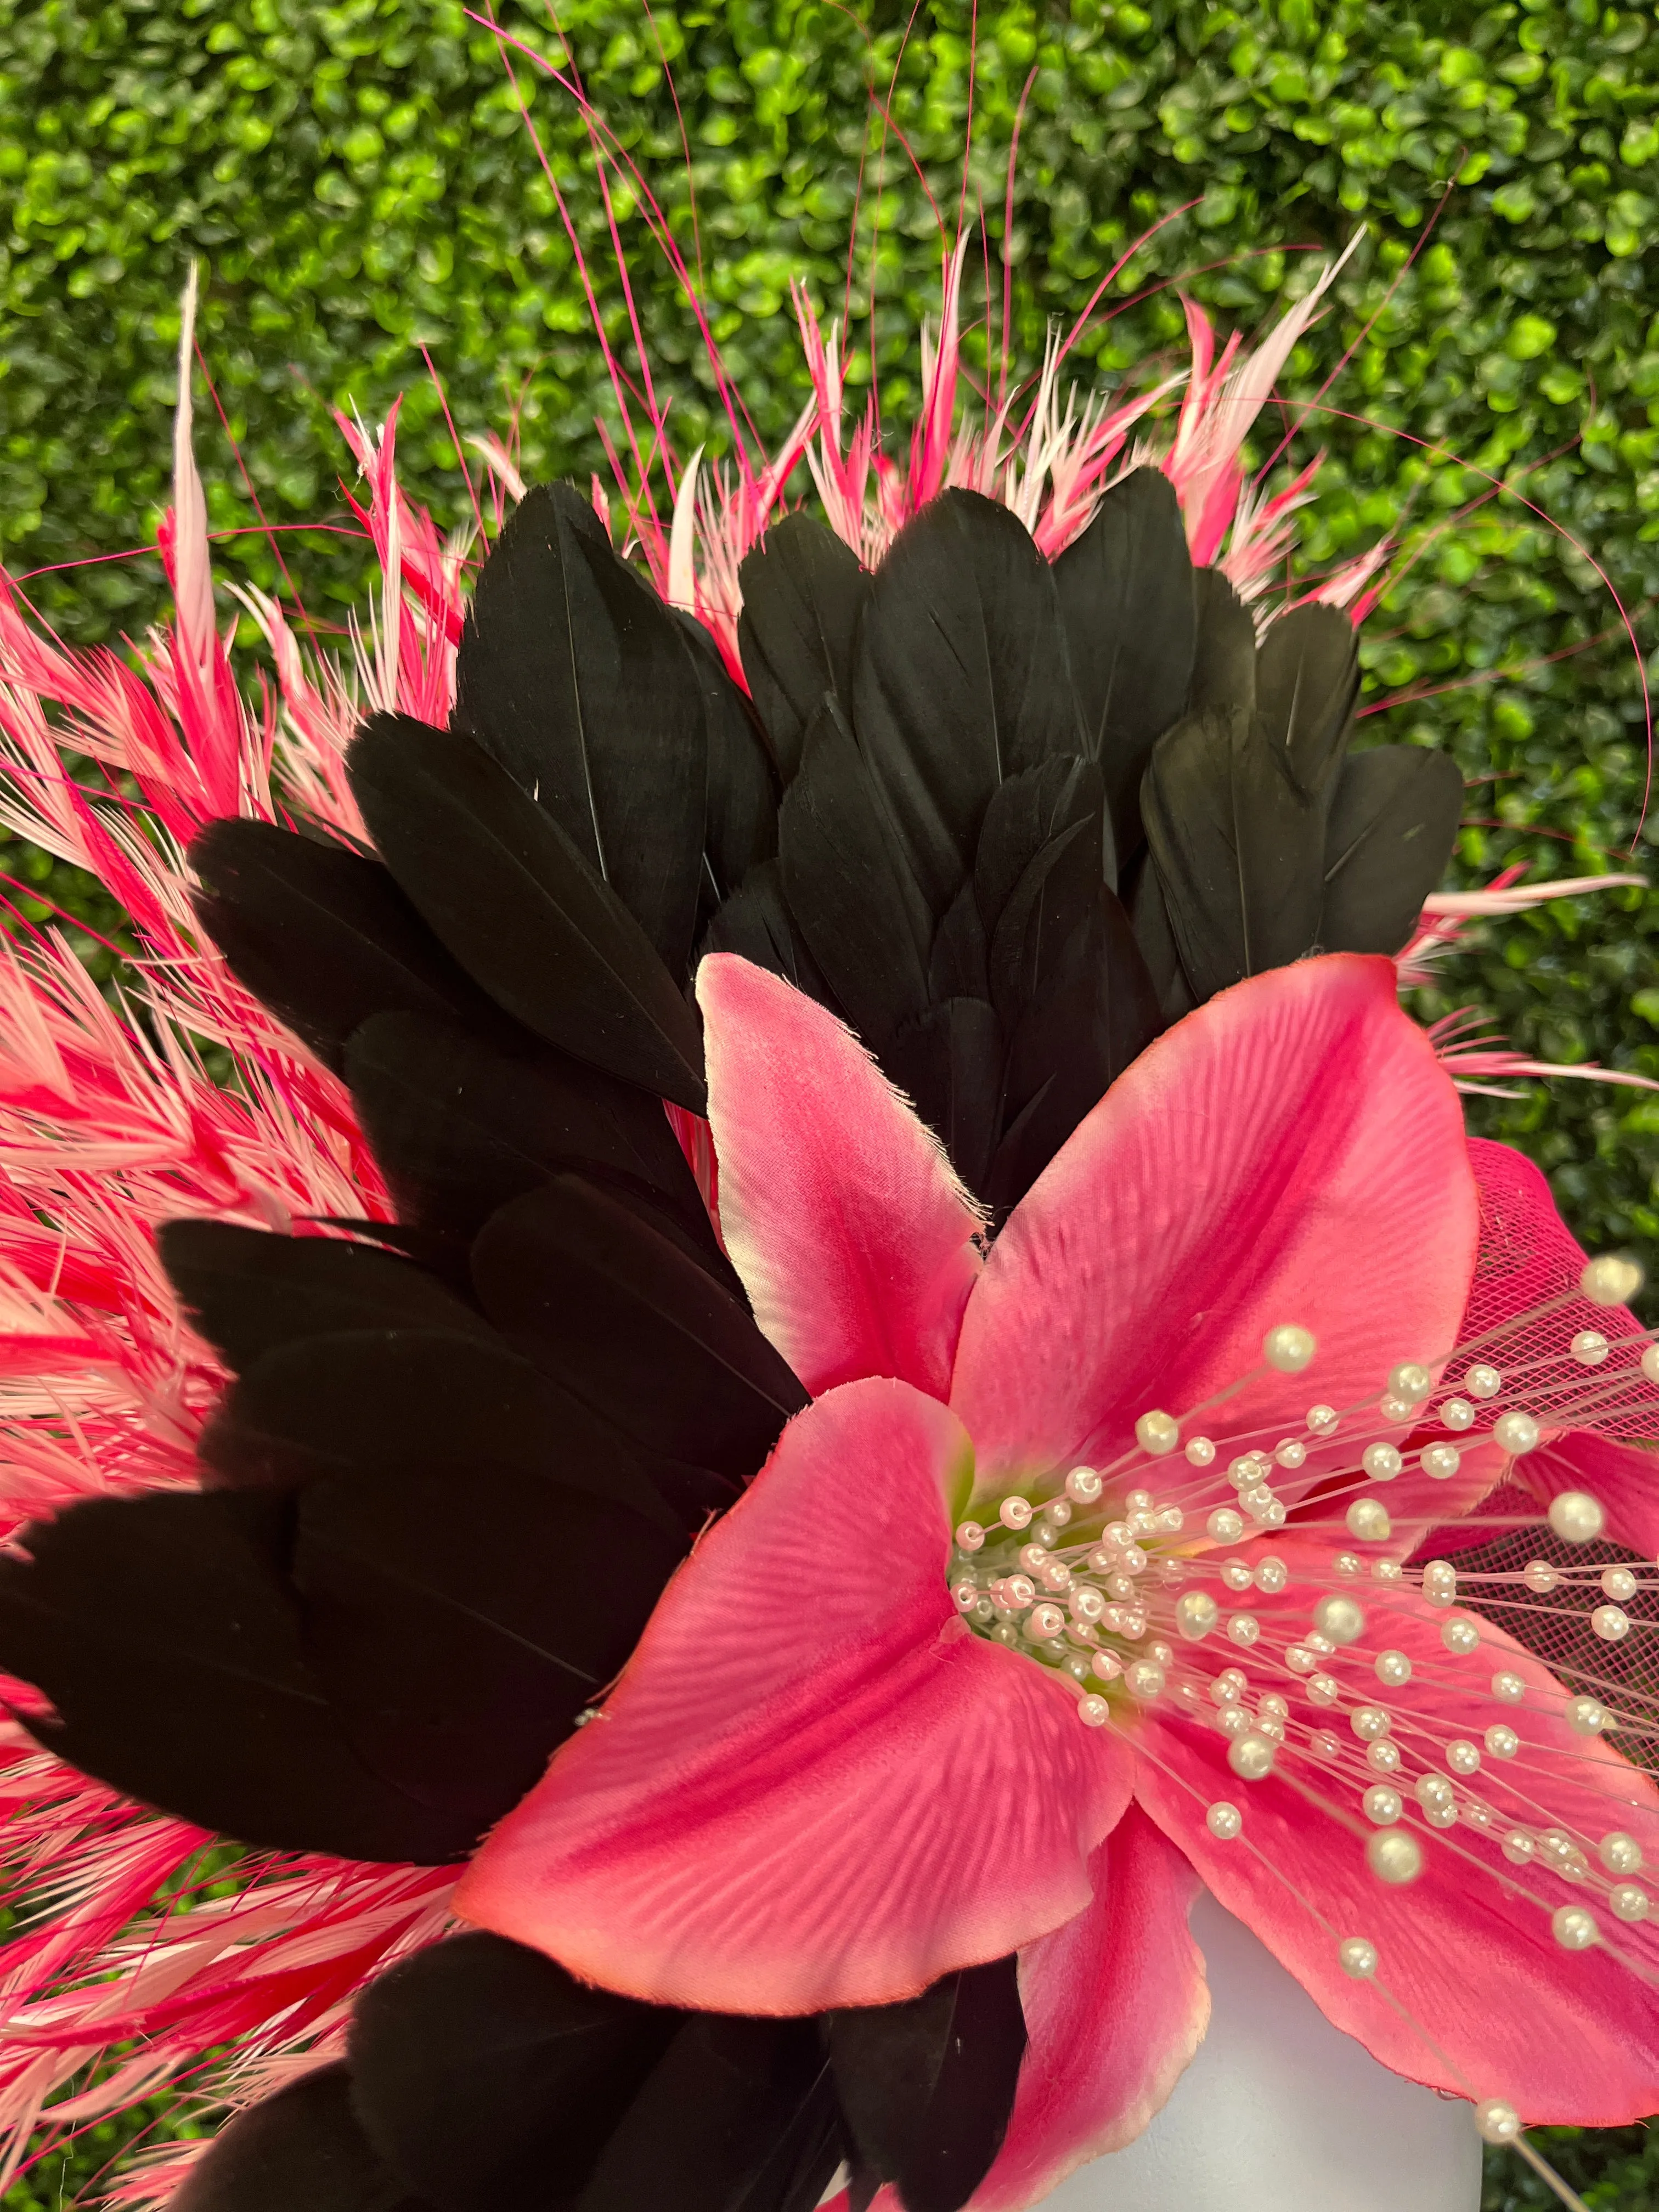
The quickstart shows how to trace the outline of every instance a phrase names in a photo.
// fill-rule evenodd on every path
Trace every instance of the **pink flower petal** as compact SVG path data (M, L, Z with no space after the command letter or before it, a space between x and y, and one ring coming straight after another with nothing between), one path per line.
M786 982L733 955L711 955L698 969L697 991L705 1021L709 1113L719 1163L721 1231L763 1329L814 1395L863 1375L896 1376L939 1398L946 1395L963 1309L979 1269L978 1217L939 1145L843 1024Z
M1454 1659L1440 1644L1441 1614L1407 1589L1363 1593L1369 1618L1363 1640L1331 1663L1353 1698L1388 1704L1407 1780L1430 1766L1443 1773L1446 1741L1474 1736L1500 1715L1522 1735L1522 1753L1510 1762L1488 1758L1471 1785L1498 1817L1491 1835L1464 1820L1440 1832L1409 1820L1425 1855L1422 1876L1401 1888L1385 1886L1367 1870L1359 1796L1372 1777L1337 1714L1310 1713L1351 1746L1341 1767L1289 1751L1267 1780L1243 1784L1229 1769L1222 1735L1176 1718L1147 1730L1136 1796L1161 1827L1193 1860L1208 1888L1272 1949L1336 2023L1397 2072L1462 2096L1510 2098L1529 2123L1625 2124L1659 2104L1659 1936L1650 1924L1621 1925L1595 1885L1569 1883L1540 1868L1509 1865L1498 1845L1509 1825L1564 1828L1594 1848L1607 1832L1626 1830L1659 1865L1659 1793L1605 1741L1571 1735L1561 1716L1565 1694L1540 1663L1488 1622L1477 1654ZM1553 1941L1550 1913L1561 1904L1589 1905L1601 1927L1602 1945L1572 1953ZM1339 1966L1338 1940L1352 1934L1369 1937L1381 1954L1376 1983L1350 1979ZM1408 1690L1381 1691L1370 1661L1390 1645L1407 1654L1416 1671ZM1218 1799L1243 1808L1243 1834L1225 1843L1209 1835L1204 1808ZM1522 1676L1528 1692L1520 1706L1501 1707L1485 1695L1488 1675L1501 1667ZM1291 1746L1305 1740L1310 1710L1292 1691ZM1275 1612L1294 1618L1293 1589L1278 1607L1258 1604L1267 1630Z
M1094 1899L1085 1911L1020 1954L1020 1988L1030 2039L1007 2137L994 2167L971 2200L973 2212L1017 2212L1040 2201L1076 2167L1133 2139L1162 2106L1202 2038L1210 2012L1203 1960L1188 1929L1188 1913L1200 1885L1189 1861L1133 1806L1097 1849L1090 1865Z
M971 1445L949 1410L897 1381L865 1380L827 1394L787 1427L767 1467L669 1586L603 1716L561 1748L543 1782L488 1839L456 1893L462 1917L552 1954L580 1977L655 2002L753 2013L798 2013L888 2002L917 1992L951 1968L1004 1955L1072 1917L1090 1902L1089 1856L1127 1802L1133 1760L1110 1732L1084 1728L1069 1690L1033 1659L971 1636L955 1612L945 1584L952 1520L971 1482ZM603 1561L572 1562L567 1572L603 1572Z
M1177 1416L1260 1366L1264 1333L1285 1322L1313 1328L1320 1352L1305 1376L1267 1376L1227 1405L1229 1426L1296 1421L1316 1396L1338 1405L1377 1390L1395 1362L1443 1354L1454 1342L1474 1261L1477 1214L1457 1097L1422 1033L1398 1008L1392 963L1334 955L1263 974L1221 994L1165 1034L1113 1085L1024 1200L996 1242L965 1313L951 1400L974 1436L982 1473L1104 1457L1125 1448L1137 1415L1156 1406Z

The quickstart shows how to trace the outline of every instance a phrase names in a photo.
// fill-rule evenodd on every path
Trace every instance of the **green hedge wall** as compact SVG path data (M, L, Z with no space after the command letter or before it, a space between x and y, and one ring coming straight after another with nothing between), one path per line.
M1322 563L1395 526L1419 554L1365 646L1370 696L1411 694L1371 728L1455 750L1474 786L1461 861L1475 879L1516 860L1547 875L1654 864L1659 817L1637 838L1648 765L1640 664L1586 555L1607 570L1650 654L1659 556L1659 33L1647 11L1564 0L1479 8L1463 0L1018 0L1000 9L942 0L908 25L896 2L566 0L502 16L507 29L580 77L695 260L716 337L760 431L775 438L803 397L787 280L838 301L855 226L859 359L896 422L914 394L915 327L935 301L940 249L929 195L953 212L971 99L970 210L983 206L995 289L1012 264L1018 362L1034 363L1050 315L1073 316L1130 242L1178 208L1114 282L1073 356L1084 383L1111 385L1180 347L1179 283L1227 323L1254 330L1363 222L1366 236L1285 382L1312 398L1348 348L1353 356L1294 449L1330 444L1304 553ZM604 464L592 422L611 402L539 147L567 198L618 346L628 327L584 120L572 99L448 0L0 0L0 556L66 636L82 641L137 634L161 603L154 556L68 565L144 545L165 497L179 293L191 255L206 264L201 339L230 435L206 412L201 453L226 574L276 580L252 501L281 529L342 518L337 405L374 416L405 391L401 448L411 486L453 524L466 504L431 364L461 434L518 420L532 471L583 474ZM1561 905L1493 933L1449 969L1433 1011L1475 1001L1528 1050L1659 1074L1659 896L1638 890ZM1533 1151L1589 1242L1659 1244L1659 1099L1564 1079L1474 1109L1479 1124ZM623 186L617 204L653 362L683 449L724 433L692 319ZM361 541L297 531L280 542L325 630L364 589ZM95 893L13 846L0 864L48 902L99 917ZM1030 83L1006 237L1003 184L1016 112ZM921 170L881 134L872 86Z

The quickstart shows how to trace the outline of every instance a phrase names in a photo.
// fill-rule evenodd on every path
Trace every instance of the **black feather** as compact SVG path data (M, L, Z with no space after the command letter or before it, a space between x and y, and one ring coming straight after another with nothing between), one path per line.
M1316 942L1322 900L1325 807L1298 789L1283 748L1268 741L1260 724L1212 710L1182 722L1156 745L1143 784L1141 812L1182 968L1200 1002L1243 977L1297 960Z
M1025 1011L1012 1036L1005 1087L1004 1131L983 1192L1000 1217L1017 1202L1111 1085L1164 1026L1152 984L1121 906L1113 893L1097 885L1093 906L1054 958L1042 988Z
M930 997L936 1004L956 996L990 1000L987 931L971 879L963 884L935 933L928 968L927 986Z
M509 1203L489 1224L473 1248L473 1279L482 1306L507 1340L569 1392L600 1407L651 1450L745 1479L760 1467L783 1424L807 1401L799 1382L742 1305L669 1242L607 1196L572 1177L562 1177L544 1189Z
M207 1472L225 1487L292 1489L302 1484L439 1460L461 1466L471 1455L509 1470L559 1481L653 1519L667 1535L695 1528L738 1494L732 1478L653 1455L624 1435L617 1425L496 1341L428 1330L319 1337L269 1353L249 1369L222 1399L198 1448Z
M704 1106L701 1039L695 1016L637 921L556 821L469 738L400 716L377 714L362 729L347 758L353 789L377 846L404 891L471 977L536 1036L583 1060L699 1112Z
M713 917L704 940L704 951L732 951L781 976L819 1002L839 1012L836 1000L794 921L783 894L781 866L777 860L766 860L751 871L738 890Z
M1151 745L1186 711L1196 647L1196 599L1184 526L1175 488L1160 469L1143 465L1108 489L1089 526L1056 558L1054 569L1089 757L1098 764L1104 779L1120 867L1141 843L1138 791Z
M1325 797L1340 763L1358 681L1357 646L1352 625L1346 616L1335 608L1310 604L1292 610L1270 624L1256 656L1255 717L1261 737L1282 750L1298 790L1312 799Z
M367 1023L349 1042L345 1071L372 1147L403 1218L447 1238L470 1240L500 1205L572 1167L654 1198L700 1245L710 1264L720 1264L717 1243L696 1182L659 1100L569 1056L525 1040L516 1045L489 1044L447 1023L392 1014Z
M25 1722L42 1743L84 1772L174 1816L262 1847L325 1852L355 1859L441 1863L465 1856L477 1840L477 1823L421 1806L370 1771L350 1747L302 1652L299 1609L282 1568L282 1509L222 1496L172 1493L85 1504L23 1534L29 1558L0 1560L0 1668L31 1683L52 1701L57 1717Z
M1324 900L1319 939L1326 950L1394 954L1409 940L1425 897L1439 885L1455 841L1463 799L1462 778L1450 755L1423 748L1387 746L1366 750L1347 757L1336 787L1326 830Z
M553 1752L626 1662L685 1545L624 1508L541 1475L492 1466L471 1451L457 1465L415 1464L307 1487L301 1495L293 1576L305 1605L304 1650L345 1733L373 1770L420 1802L470 1819L480 1832L506 1814L538 1780Z
M1001 1118L1006 1048L1003 1028L994 1008L981 999L957 996L933 1004L920 1019L898 1033L883 1060L890 1079L908 1095L919 1113L944 1143L963 1182L973 1191L984 1188Z
M580 1984L548 1957L493 1935L469 1932L434 1945L379 1978L357 1998L349 2043L352 2106L385 2163L443 2212L532 2212L568 2204L585 2184L605 2144L682 2023L682 2015Z
M848 711L851 704L851 676L854 639L871 580L852 550L823 524L798 513L772 524L760 546L748 555L738 570L743 604L738 637L744 675L786 785L798 774L806 732L828 692Z
M407 1328L485 1331L477 1315L422 1268L373 1245L336 1238L285 1237L208 1219L184 1219L164 1224L157 1232L157 1247L170 1279L198 1331L240 1372L269 1350L303 1339L346 1331Z
M604 2148L573 2212L637 2212L657 2204L677 2212L812 2212L841 2158L832 2083L817 2028L811 2021L698 2014L685 2020Z
M905 2212L959 2212L991 2166L1006 2135L1027 2038L1018 1986L1016 1960L1012 1956L948 1975L915 1999L884 2007L836 2012L829 2016L828 2039L836 2091L860 2166L897 2188Z
M240 981L294 1030L337 1073L349 1035L368 1016L390 1008L461 1018L471 1024L500 1020L482 993L441 946L383 866L339 846L321 843L263 822L227 818L208 823L191 845L189 859L202 887L193 897L197 914Z
M879 799L934 919L942 918L970 869L986 809L998 783L1057 754L1078 753L1081 735L1054 575L1024 526L1008 508L971 492L951 489L929 503L896 537L873 581L860 629L854 678L854 726Z
M674 617L647 584L615 554L590 502L570 484L534 486L515 509L487 557L472 595L457 655L454 727L474 738L554 821L632 915L677 982L684 980L692 942L702 852L707 752L701 685Z
M732 896L752 869L775 855L780 788L776 773L749 703L728 674L711 635L693 616L682 614L683 634L698 677L703 702L708 744L708 782L704 836L704 891L715 903Z
M1053 760L1003 785L988 811L975 869L975 888L989 939L988 975L991 998L1006 1023L1042 994L1059 954L1097 903L1104 799L1099 772L1092 765L1072 758Z
M1193 571L1197 625L1195 649L1187 712L1194 716L1213 710L1248 715L1255 710L1256 651L1254 621L1230 581L1218 568L1201 568Z
M1135 939L1144 959L1156 1001L1164 1024L1171 1024L1193 1010L1196 1001L1180 960L1158 873L1148 854L1143 852L1133 866L1127 903Z
M793 918L829 988L866 1044L878 1052L904 1023L920 1017L927 1002L926 962L934 928L913 881L908 879L883 818L867 766L836 709L827 707L817 717L806 739L800 771L784 799L780 817L781 883Z
M347 2068L337 2063L310 2072L236 2117L222 2128L170 2202L170 2212L440 2212L432 2200L411 2195L380 2160L354 2114Z

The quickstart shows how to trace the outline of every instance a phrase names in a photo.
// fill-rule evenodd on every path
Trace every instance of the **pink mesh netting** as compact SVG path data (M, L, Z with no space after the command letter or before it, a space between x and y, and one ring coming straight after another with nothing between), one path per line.
M1473 1356L1506 1370L1531 1370L1528 1401L1546 1416L1552 1395L1560 1395L1563 1424L1629 1439L1659 1439L1659 1391L1641 1376L1633 1348L1646 1334L1627 1309L1600 1307L1577 1294L1541 1316L1532 1310L1574 1292L1587 1256L1563 1223L1543 1173L1521 1154L1495 1141L1470 1139L1469 1151L1480 1189L1480 1237L1476 1268L1461 1334L1462 1346L1480 1344ZM1598 1330L1613 1348L1601 1370L1583 1370L1568 1358L1566 1347L1576 1333ZM1453 1381L1468 1364L1462 1352L1450 1369Z

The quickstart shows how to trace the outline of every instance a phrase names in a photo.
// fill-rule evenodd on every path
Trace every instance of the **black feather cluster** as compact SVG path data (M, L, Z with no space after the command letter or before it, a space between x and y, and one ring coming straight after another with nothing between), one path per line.
M398 1217L293 1238L198 1220L171 1224L161 1253L186 1309L234 1376L201 1442L201 1491L87 1504L27 1533L27 1557L0 1562L0 1664L51 1700L33 1731L64 1759L140 1800L250 1843L391 1861L454 1861L522 1796L620 1668L691 1538L742 1491L805 1394L756 1325L664 1108L703 1108L702 1042L688 985L699 950L742 952L842 1014L944 1139L965 1182L1001 1216L1163 1024L1233 980L1317 948L1395 951L1443 865L1458 811L1456 773L1437 755L1388 748L1345 758L1357 675L1348 623L1314 607L1255 632L1224 580L1192 568L1168 482L1141 470L1109 491L1091 527L1051 567L1008 509L959 490L933 501L870 576L822 525L790 516L743 566L742 690L703 631L664 606L568 487L533 490L485 562L461 640L451 726L373 716L347 763L374 855L257 822L217 822L194 847L201 920L238 975L348 1085ZM844 2159L858 2208L890 2181L911 2212L957 2212L989 2166L1005 2133L1025 2036L1012 1960L956 1974L910 2003L805 2023L672 2014L588 1990L519 1947L477 1936L441 1945L377 1982L361 2005L349 2056L228 2128L181 2199L181 2212L465 2212L521 2200L586 2212L807 2212Z

